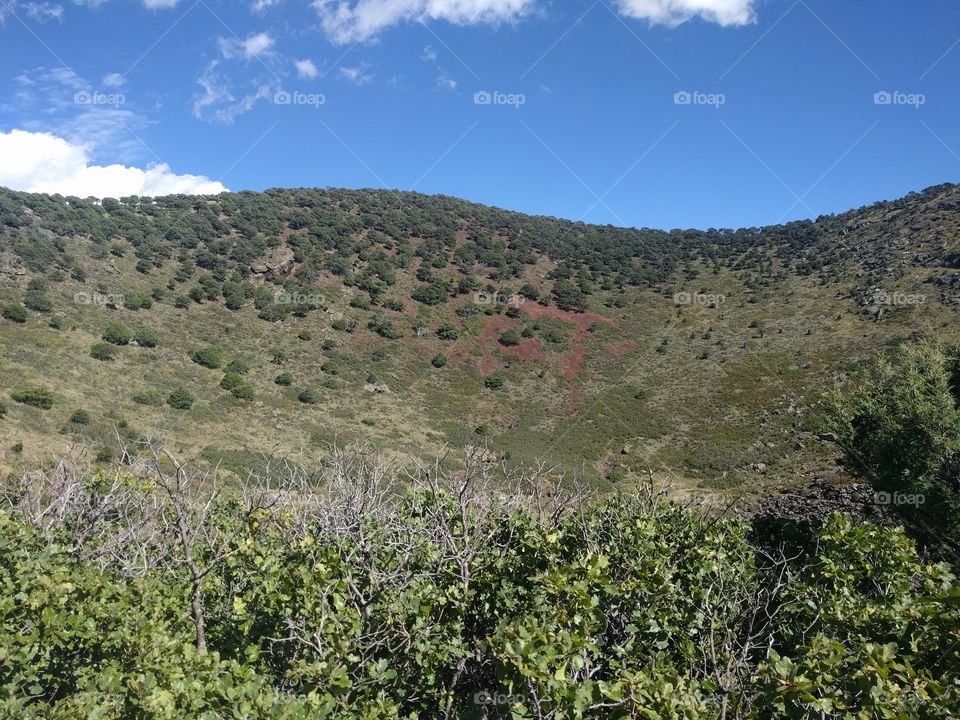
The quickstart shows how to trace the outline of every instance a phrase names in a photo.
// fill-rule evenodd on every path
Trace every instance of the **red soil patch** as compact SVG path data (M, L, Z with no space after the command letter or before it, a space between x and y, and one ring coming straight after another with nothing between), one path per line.
M450 353L454 362L468 362L472 360L478 373L486 375L502 367L502 363L495 353L494 348L503 356L524 360L539 361L549 365L570 384L570 401L572 409L576 409L582 397L582 391L571 384L582 370L586 349L586 336L590 327L596 323L615 324L611 319L594 313L579 313L567 311L551 306L528 303L522 306L523 312L534 319L547 316L559 319L577 327L571 340L569 352L558 360L553 360L553 355L543 351L537 338L523 339L517 346L505 347L498 342L498 337L504 330L522 325L522 320L514 320L501 315L491 316L476 341L482 355L478 359L471 353L472 347L465 345Z

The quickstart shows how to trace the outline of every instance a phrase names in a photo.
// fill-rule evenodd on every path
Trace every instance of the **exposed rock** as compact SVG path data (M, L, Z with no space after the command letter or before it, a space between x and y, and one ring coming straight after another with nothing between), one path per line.
M293 250L286 246L282 246L270 249L264 257L251 264L251 271L265 281L270 281L280 277L287 277L293 270L295 263Z
M387 393L391 392L388 386L384 384L378 384L366 383L364 386L364 391L369 392L381 394Z

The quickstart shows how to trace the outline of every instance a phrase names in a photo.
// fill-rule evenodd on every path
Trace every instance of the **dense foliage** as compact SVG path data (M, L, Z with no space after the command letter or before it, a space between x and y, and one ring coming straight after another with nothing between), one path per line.
M534 477L512 485L480 462L450 473L438 465L401 480L380 466L347 457L334 458L316 485L291 469L221 493L161 454L138 476L75 476L63 465L44 479L8 484L0 527L0 687L8 717L269 718L511 717L516 718L945 718L960 714L960 590L948 565L926 563L902 532L831 516L802 551L788 558L755 543L742 521L708 519L644 492L581 503Z

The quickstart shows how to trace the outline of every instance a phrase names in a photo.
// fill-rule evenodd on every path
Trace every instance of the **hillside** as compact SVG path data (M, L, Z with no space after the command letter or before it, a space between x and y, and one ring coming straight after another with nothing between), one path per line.
M0 385L5 412L0 422L0 467L11 468L81 446L98 462L114 462L126 441L161 437L178 453L195 454L228 470L254 464L261 453L313 450L359 439L408 458L483 444L513 465L546 459L588 479L618 481L653 468L693 491L733 488L750 493L833 470L836 452L825 434L819 408L820 395L875 352L913 336L956 338L960 282L960 186L942 185L900 199L810 221L761 228L662 231L598 226L509 212L443 196L371 190L273 190L200 197L85 199L0 191Z

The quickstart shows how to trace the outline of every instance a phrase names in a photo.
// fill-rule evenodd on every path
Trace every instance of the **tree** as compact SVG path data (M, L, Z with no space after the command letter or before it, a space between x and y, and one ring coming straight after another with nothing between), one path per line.
M120 322L114 322L107 325L102 334L102 339L110 344L120 346L128 345L134 337L129 329Z
M586 296L577 284L569 280L560 280L555 283L552 291L554 296L557 307L563 310L581 312L585 311L587 304Z
M220 368L223 363L223 353L219 348L212 346L205 346L194 351L191 355L191 359L196 363L204 367L211 369L215 369Z
M22 305L18 303L11 303L2 307L2 316L9 321L22 324L27 322L28 315L26 308Z
M142 347L153 348L157 346L159 342L159 336L155 331L149 328L139 327L133 331L133 340L138 345Z
M47 288L45 283L40 278L32 278L28 284L25 292L23 304L28 308L37 312L43 313L47 313L51 311L53 306L52 302L47 294Z
M451 323L443 323L438 329L436 333L441 340L450 341L454 341L458 339L459 335L457 328Z
M11 397L15 402L46 410L50 409L53 405L54 399L52 392L42 388L28 388L11 393Z
M484 378L484 385L487 389L494 390L498 390L502 388L505 382L503 375L499 373L492 373Z
M187 388L180 386L173 390L168 397L167 402L172 408L180 410L188 410L193 406L194 400L192 393Z
M110 361L115 359L117 355L117 347L108 343L102 341L91 346L90 352L90 356L95 359L101 361Z
M846 395L838 393L833 396L831 421L843 454L842 462L848 470L869 480L880 493L878 497L910 522L920 525L922 534L936 536L951 546L960 548L954 537L960 526L960 390L960 348L944 348L928 344L902 346L886 356L878 357L865 368L861 381Z

